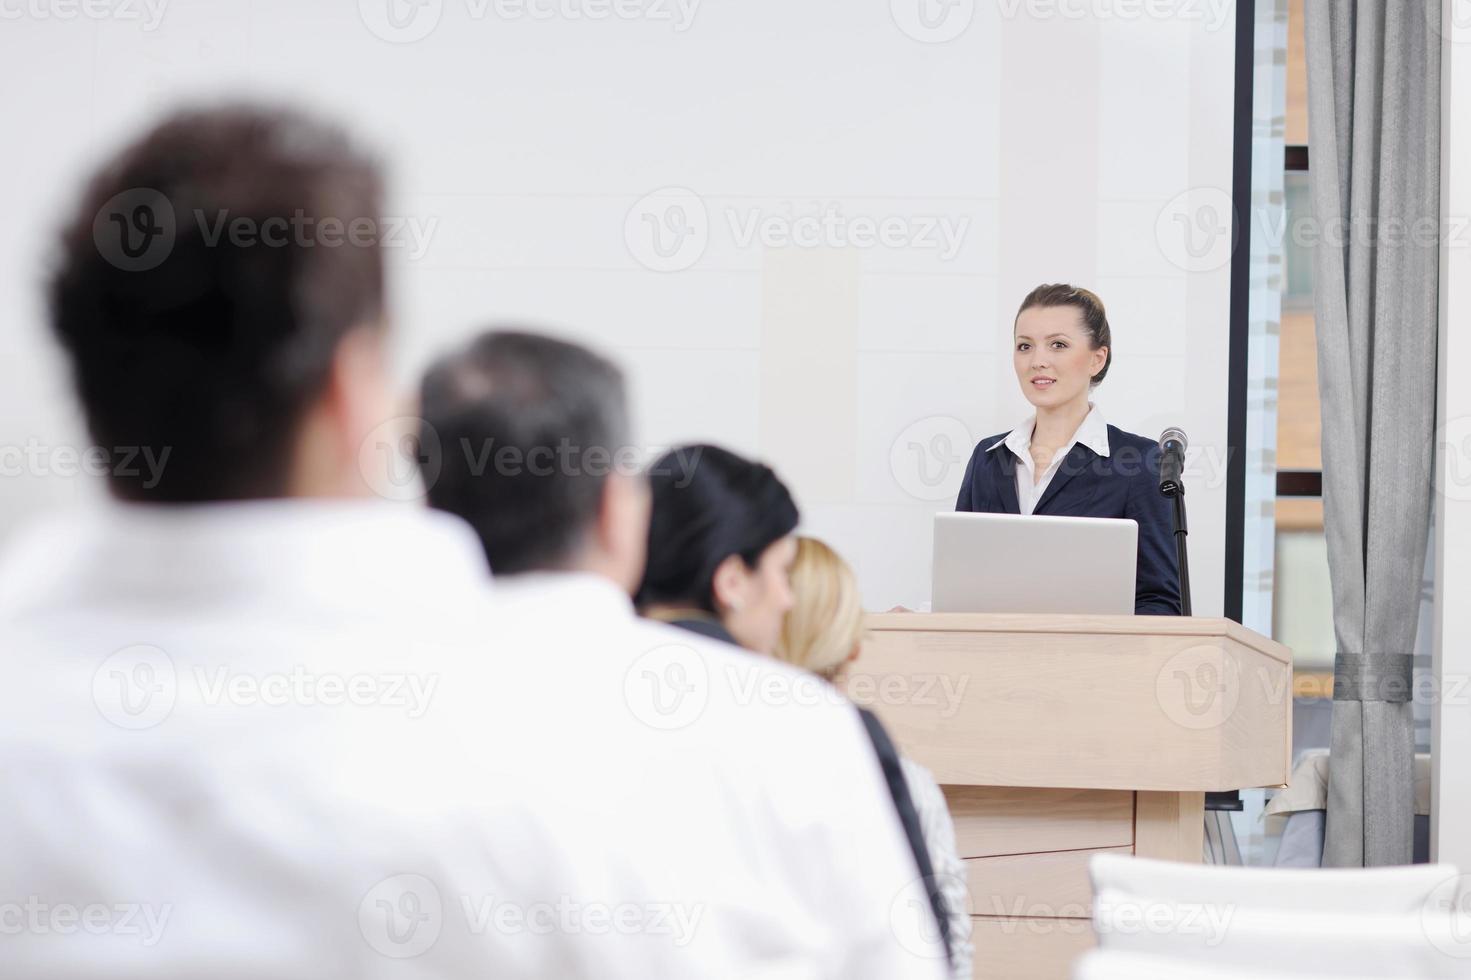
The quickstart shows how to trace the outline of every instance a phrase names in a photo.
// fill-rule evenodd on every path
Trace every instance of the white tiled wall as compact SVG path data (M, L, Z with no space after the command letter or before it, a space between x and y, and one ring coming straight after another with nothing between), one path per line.
M422 257L394 256L400 377L407 383L437 350L493 319L554 326L613 352L629 370L644 442L705 439L766 456L794 483L810 530L826 535L856 563L870 606L928 598L929 514L951 505L971 439L1009 428L1025 410L1008 360L1010 320L1024 292L1041 281L1071 280L1097 289L1111 308L1118 358L1098 400L1116 424L1152 435L1169 422L1224 456L1229 269L1191 261L1169 237L1182 231L1160 212L1187 190L1230 192L1233 20L1226 2L1137 5L1170 16L1118 16L1114 4L909 0L712 0L634 4L649 16L590 20L579 3L531 3L549 19L500 17L496 2L430 0L438 25L414 44L383 40L368 28L377 1L171 0L156 30L117 20L21 19L0 32L5 77L27 79L24 96L3 101L9 180L1 183L0 264L8 278L0 297L0 443L81 440L43 329L35 287L46 232L90 159L165 106L209 93L247 91L304 100L347 119L383 147L393 166L396 212L436 223ZM671 186L697 194L704 247L675 271L649 270L639 200ZM1203 472L1191 486L1193 573L1198 613L1221 608L1224 478ZM61 479L0 478L0 536L49 504L92 492ZM845 235L829 246L770 248L741 230L836 214ZM903 223L905 243L865 245L855 226ZM654 14L692 12L685 30ZM957 232L947 253L936 228Z

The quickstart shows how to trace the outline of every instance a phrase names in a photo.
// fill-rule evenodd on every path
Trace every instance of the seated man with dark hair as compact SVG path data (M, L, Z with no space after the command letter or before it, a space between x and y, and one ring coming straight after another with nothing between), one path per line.
M442 513L372 498L393 409L385 346L379 167L337 129L294 113L236 106L174 115L104 164L66 225L50 284L52 325L65 350L90 434L113 459L108 505L75 522L36 530L0 559L0 877L12 894L1 957L6 978L408 977L934 976L887 931L887 905L904 878L898 830L842 808L868 809L879 791L876 774L831 766L815 747L807 756L731 744L720 685L710 685L703 715L673 733L635 712L640 678L631 650L570 641L494 599L482 550L465 522ZM860 735L832 713L756 709L776 733L801 726L814 745L845 745ZM601 610L578 602L556 607L560 619L592 622ZM135 457L146 453L163 466L142 476ZM795 771L804 769L814 788L794 795Z
M603 576L631 595L643 573L650 498L630 436L623 377L617 367L582 346L530 333L506 330L486 333L431 367L421 383L423 470L430 505L462 517L477 531L496 576L535 571L589 571Z
M622 376L610 362L577 344L521 331L490 331L431 366L421 385L423 469L431 503L463 517L481 534L507 620L529 630L513 647L565 670L564 686L583 695L576 710L564 704L548 718L607 744L641 742L647 774L598 798L609 811L631 813L663 866L644 870L675 895L695 881L719 882L721 908L708 930L761 939L725 962L733 975L759 976L767 965L805 963L812 976L901 975L935 961L934 947L917 939L936 927L928 909L897 898L919 878L863 727L846 705L801 698L803 674L775 661L752 657L733 646L637 616L630 597L644 573L651 512L647 481L637 470ZM845 937L833 960L816 952L813 935L784 907ZM669 470L704 466L698 453L661 459ZM616 737L633 716L656 738ZM657 772L678 786L675 797L656 802L665 793ZM686 482L695 474L670 472L665 479ZM915 941L895 944L907 928ZM802 827L825 829L806 837Z

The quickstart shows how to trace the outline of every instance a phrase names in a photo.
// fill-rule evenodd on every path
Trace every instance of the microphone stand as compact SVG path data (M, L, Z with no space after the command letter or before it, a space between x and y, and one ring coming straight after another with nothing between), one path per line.
M1193 616L1188 566L1187 525L1185 497L1183 483L1177 482L1173 484L1173 494L1165 490L1161 491L1173 500L1173 532L1176 546L1179 575L1179 589L1181 601L1181 616Z
M1188 533L1184 486L1181 471L1184 462L1174 453L1175 459L1162 459L1161 466L1170 466L1165 478L1161 480L1160 492L1173 501L1173 532L1176 545L1182 616L1193 615L1189 576L1187 539ZM1206 792L1205 797L1205 811L1242 811L1244 807L1239 790Z

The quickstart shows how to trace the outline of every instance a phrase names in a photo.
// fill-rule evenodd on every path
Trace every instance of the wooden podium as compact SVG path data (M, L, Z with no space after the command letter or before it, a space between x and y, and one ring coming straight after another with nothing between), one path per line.
M1285 785L1290 767L1292 666L1289 649L1226 619L1169 617L887 613L868 616L865 646L848 681L850 696L878 713L902 750L929 769L944 789L969 877L977 978L1068 978L1074 958L1094 944L1087 865L1091 855L1107 851L1194 862L1202 860L1204 792Z

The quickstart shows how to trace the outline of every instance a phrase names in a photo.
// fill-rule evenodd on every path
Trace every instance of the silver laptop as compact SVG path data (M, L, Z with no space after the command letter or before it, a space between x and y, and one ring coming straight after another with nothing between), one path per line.
M1069 614L1132 614L1134 610L1138 526L1134 520L957 512L935 514L932 580L932 612L1060 613Z

